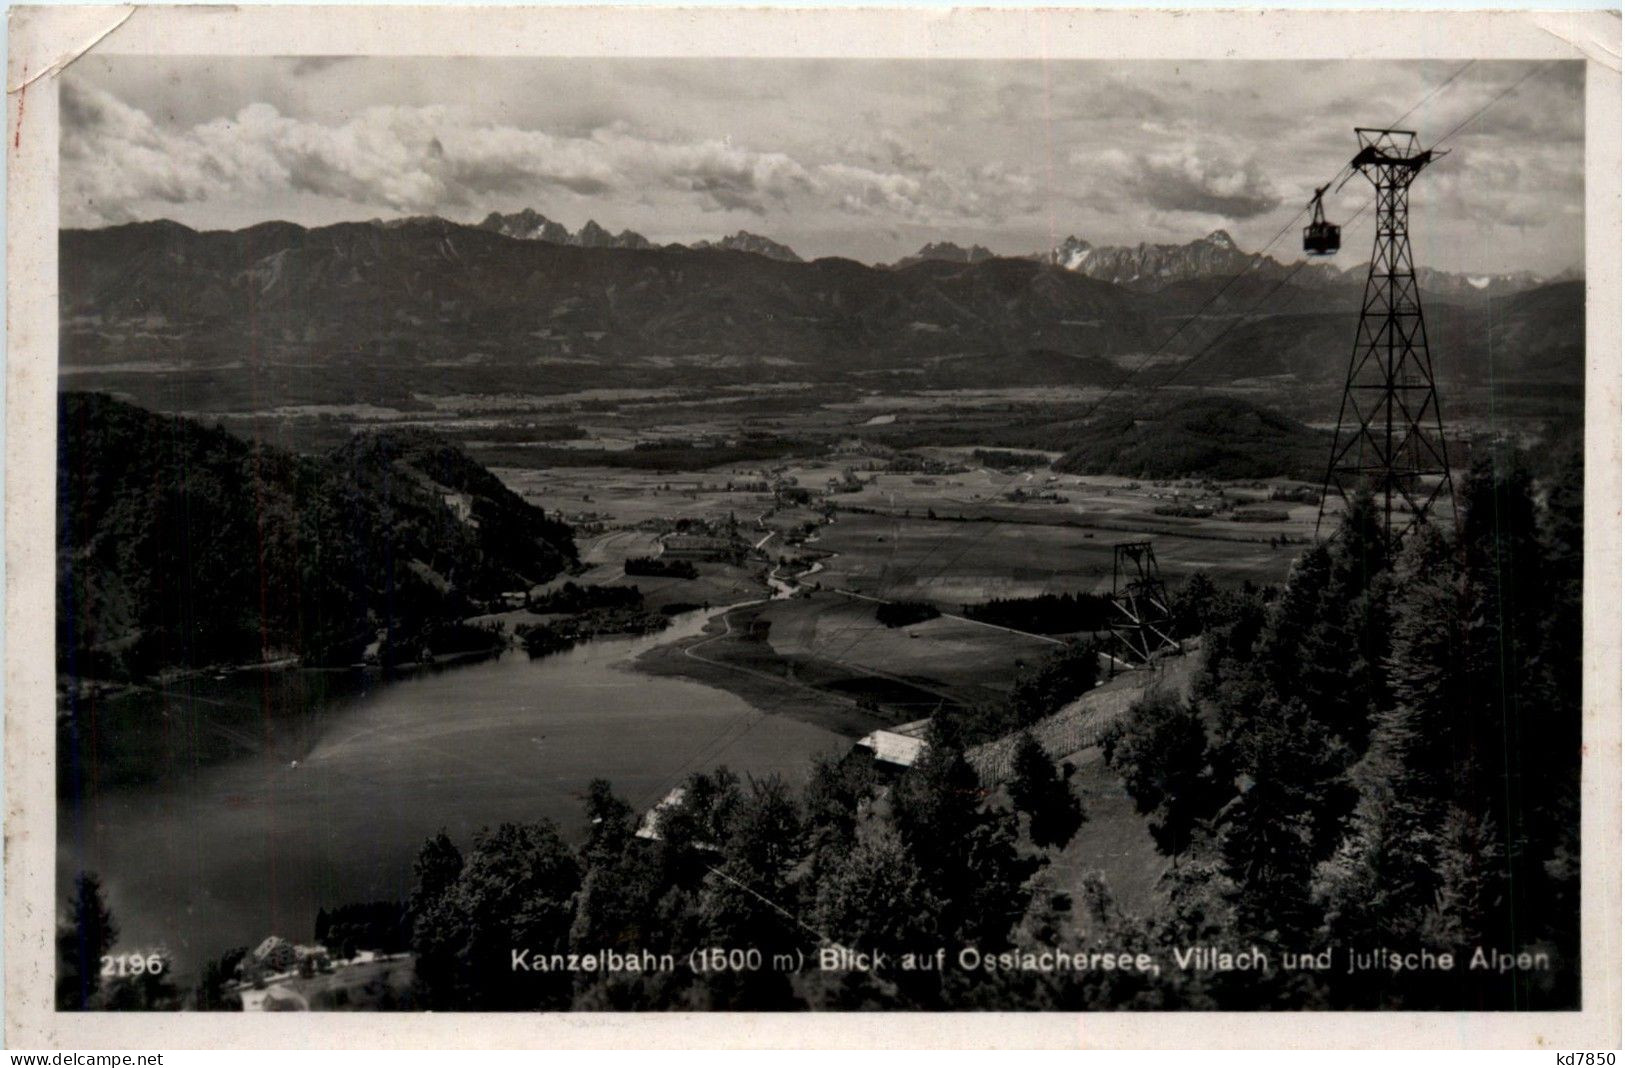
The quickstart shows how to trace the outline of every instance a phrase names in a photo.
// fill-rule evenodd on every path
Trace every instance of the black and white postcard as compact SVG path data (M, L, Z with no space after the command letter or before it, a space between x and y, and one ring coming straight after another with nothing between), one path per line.
M104 8L24 11L11 33L7 459L7 1038L29 1046L459 1043L458 1014L479 1013L510 1040L686 1043L754 1013L770 1043L951 1041L918 1014L990 1014L978 1044L1217 1042L1434 1045L1619 1042L1618 16L1028 12ZM364 1035L334 1020L378 1013Z

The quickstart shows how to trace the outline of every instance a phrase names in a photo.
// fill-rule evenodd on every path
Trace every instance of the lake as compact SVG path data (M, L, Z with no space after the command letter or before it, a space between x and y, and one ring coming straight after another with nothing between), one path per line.
M599 640L534 662L523 653L389 681L325 683L313 709L309 687L255 672L212 683L208 695L171 688L151 712L153 732L193 731L232 698L267 706L263 744L218 764L168 760L162 782L103 787L59 800L59 898L81 868L101 875L120 934L118 952L166 950L184 977L232 946L253 946L271 933L308 942L318 908L365 900L404 900L410 892L412 862L423 840L442 828L465 850L475 830L502 822L552 818L572 842L583 834L582 797L590 779L604 776L641 814L690 772L725 763L741 775L779 773L797 783L804 781L813 755L844 750L851 742L827 730L789 717L762 714L737 697L686 680L645 676L629 670L629 661L649 648L698 632L712 613L689 613L660 635ZM241 735L241 724L220 729Z

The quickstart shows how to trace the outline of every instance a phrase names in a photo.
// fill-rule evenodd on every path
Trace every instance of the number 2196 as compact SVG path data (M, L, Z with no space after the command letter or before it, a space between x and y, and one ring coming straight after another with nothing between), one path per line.
M106 977L116 977L139 976L145 974L161 974L165 967L165 961L162 955L155 953L144 955L132 953L113 955L105 955L101 957L101 976Z

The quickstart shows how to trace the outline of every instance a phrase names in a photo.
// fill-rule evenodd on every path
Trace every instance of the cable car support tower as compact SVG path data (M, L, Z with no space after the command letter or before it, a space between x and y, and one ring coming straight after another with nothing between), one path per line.
M1115 545L1111 602L1115 611L1109 625L1116 642L1108 656L1114 675L1117 663L1131 668L1152 667L1161 655L1181 652L1182 647L1173 634L1173 620L1166 589L1162 581L1151 541L1122 542Z
M1390 551L1446 501L1455 520L1455 499L1435 382L1408 232L1408 192L1419 172L1445 153L1421 149L1414 131L1356 128L1360 150L1348 166L1374 186L1377 210L1373 250L1317 520L1317 536L1330 498L1335 494L1345 505L1363 490L1369 492L1380 509L1383 529ZM1320 222L1321 187L1312 203ZM1304 248L1313 254L1322 250L1311 248L1307 230ZM1334 251L1338 240L1333 234L1329 244Z

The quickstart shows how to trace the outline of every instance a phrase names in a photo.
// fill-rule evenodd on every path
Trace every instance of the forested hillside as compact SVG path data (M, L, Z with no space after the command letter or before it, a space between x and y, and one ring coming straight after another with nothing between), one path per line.
M1053 465L1056 471L1081 474L1116 474L1142 478L1166 478L1196 475L1222 479L1246 479L1283 477L1318 480L1324 473L1330 438L1283 414L1239 399L1220 397L1196 397L1149 411L1106 411L1086 425L1056 437L1054 444L1068 449Z
M1384 557L1376 509L1357 506L1334 540L1305 552L1278 598L1221 594L1200 608L1207 630L1205 670L1189 701L1154 696L1128 716L1106 750L1170 861L1162 904L1141 931L1162 944L1253 943L1277 951L1302 946L1338 946L1338 968L1317 976L1216 975L1184 992L1185 1003L1219 1009L1302 1005L1305 991L1332 1008L1482 1009L1573 1008L1578 1004L1581 711L1582 478L1579 457L1554 454L1531 463L1503 453L1480 465L1459 489L1460 534L1424 527L1392 561ZM1346 955L1386 950L1418 962L1422 951L1453 956L1453 969L1380 962L1350 971ZM1478 953L1526 955L1547 964L1513 969L1474 967Z
M465 614L479 601L553 577L576 558L570 529L528 504L453 446L421 431L359 435L327 457L308 457L242 439L184 418L159 415L98 394L65 393L58 402L58 652L60 669L74 677L140 676L171 668L296 656L311 663L354 662L382 631L395 643Z

